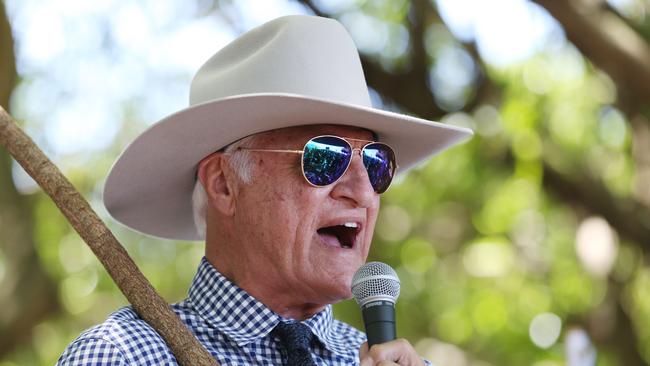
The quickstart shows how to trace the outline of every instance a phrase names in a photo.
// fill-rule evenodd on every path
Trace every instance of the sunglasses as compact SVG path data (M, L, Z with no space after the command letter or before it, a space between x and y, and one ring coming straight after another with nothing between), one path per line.
M301 150L258 149L241 147L237 150L291 153L302 154L301 166L303 175L309 184L316 187L324 187L335 183L343 176L350 166L354 152L358 151L361 156L371 184L375 192L380 194L386 191L390 185L397 167L394 150L388 145L380 142L339 137L331 135L323 135L310 138ZM367 142L361 149L353 148L348 141L354 141Z

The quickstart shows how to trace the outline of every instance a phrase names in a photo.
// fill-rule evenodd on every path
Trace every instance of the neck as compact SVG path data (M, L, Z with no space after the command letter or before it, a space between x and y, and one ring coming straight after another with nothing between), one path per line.
M259 286L259 279L254 277L248 277L240 275L234 270L230 264L237 261L227 260L223 259L228 257L224 255L215 256L206 251L206 259L226 278L262 303L270 309L284 318L298 320L302 321L311 317L317 313L325 309L327 304L319 304L300 301L290 301L298 297L288 292L288 289L280 289L269 286Z
M299 320L300 321L305 320L313 316L319 312L325 309L326 305L316 304L300 304L298 303L294 304L290 304L279 301L274 303L273 301L262 301L265 305L278 314L284 318L289 319ZM257 298L254 294L253 296Z

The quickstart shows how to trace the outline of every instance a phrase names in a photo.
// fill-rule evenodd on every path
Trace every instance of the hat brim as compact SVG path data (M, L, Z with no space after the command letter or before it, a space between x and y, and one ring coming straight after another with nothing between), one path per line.
M472 136L472 131L466 128L448 125L383 110L290 94L264 93L230 97L193 106L171 115L150 127L133 141L115 162L106 180L103 199L108 212L118 221L135 230L153 236L175 240L202 240L194 225L191 201L197 165L202 158L246 136L269 130L302 125L329 124L347 125L364 128L375 132L380 140L392 146L397 153L397 162L400 168L398 174L402 174L420 161Z

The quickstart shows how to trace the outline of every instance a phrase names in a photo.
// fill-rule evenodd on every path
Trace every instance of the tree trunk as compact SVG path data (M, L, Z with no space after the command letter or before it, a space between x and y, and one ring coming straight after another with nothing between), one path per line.
M0 264L4 265L4 275L0 275L0 339L0 360L17 345L28 340L33 327L59 308L56 286L42 268L35 252L33 234L32 206L29 198L18 193L12 179L12 159L4 149L0 149L0 223ZM5 11L4 2L0 2L0 105L8 109L11 93L16 81L16 74L14 46L10 25Z

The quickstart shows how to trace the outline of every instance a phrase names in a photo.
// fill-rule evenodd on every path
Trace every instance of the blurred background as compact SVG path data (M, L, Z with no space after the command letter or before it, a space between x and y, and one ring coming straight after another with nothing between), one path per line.
M240 33L277 16L300 13L317 14L338 19L347 27L359 49L375 106L474 129L477 135L468 143L443 153L399 180L384 196L370 259L385 261L396 268L403 283L398 308L398 335L409 339L422 355L442 366L532 365L536 366L645 365L650 362L650 269L647 259L650 241L650 0L314 0L308 1L254 0L0 0L0 102L93 204L153 284L170 303L182 300L204 250L202 244L154 240L127 230L109 218L100 200L104 179L114 159L136 135L161 118L187 106L190 77L207 58ZM94 256L34 182L0 148L0 365L52 365L70 341L126 302ZM358 308L352 300L335 306L337 316L362 329Z

